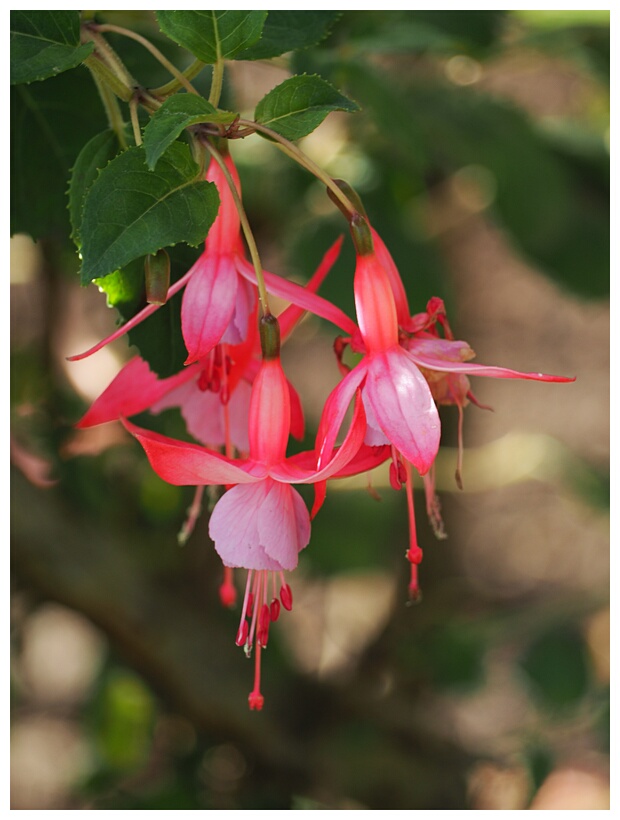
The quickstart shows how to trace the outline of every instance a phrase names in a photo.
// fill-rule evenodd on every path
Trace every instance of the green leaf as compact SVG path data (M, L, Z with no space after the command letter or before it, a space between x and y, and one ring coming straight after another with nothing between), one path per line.
M29 233L34 239L54 235L68 240L70 230L66 195L70 171L85 143L106 127L105 115L87 70L81 66L75 71L66 73L42 83L11 87L11 231Z
M220 59L230 59L259 39L267 16L267 11L158 11L156 14L161 30L172 39L204 62L210 64L216 63Z
M260 40L256 43L236 55L237 60L255 60L272 58L290 51L307 48L320 42L327 37L332 27L343 13L338 11L269 11Z
M176 139L186 127L204 122L227 123L232 122L236 115L230 112L217 111L211 104L202 97L192 94L176 94L165 101L161 107L155 112L144 130L143 142L148 166L152 171L163 153Z
M79 65L94 49L94 43L80 44L80 16L78 11L19 11L11 10L10 21L11 35L10 42L11 64L10 68L11 84L29 83L46 79Z
M258 103L255 113L255 121L268 127L290 140L296 140L312 132L325 118L332 111L338 110L353 112L360 110L357 104L338 92L334 87L317 75L302 75L291 77L273 89Z
M142 147L132 147L114 159L100 174L86 196L81 231L83 264L81 274L82 283L86 284L96 278L104 277L138 257L181 242L196 246L203 241L217 213L219 198L214 184L196 178L198 168L191 158L188 147L174 142L160 161L157 172L149 171L145 163L145 154Z
M80 230L84 201L87 193L101 169L117 154L119 147L118 140L114 132L110 130L106 130L97 135L86 144L80 153L72 170L69 188L69 211L72 228L71 237L79 248L80 245Z

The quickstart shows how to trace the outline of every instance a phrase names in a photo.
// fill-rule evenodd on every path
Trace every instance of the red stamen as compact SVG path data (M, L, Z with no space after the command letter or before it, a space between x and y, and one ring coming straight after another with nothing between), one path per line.
M280 601L274 597L270 604L270 618L273 623L278 620L280 613Z
M247 620L243 620L239 627L235 642L237 646L243 646L247 641L249 629L249 625Z
M280 590L280 599L284 607L287 611L291 611L293 606L293 598L291 589L288 584L284 583Z
M399 471L394 461L391 461L389 469L389 479L391 487L395 490L400 490L402 486L399 476Z
M210 377L206 369L201 372L197 383L198 387L201 392L205 392L209 389Z
M267 645L270 622L270 606L265 602L267 597L268 573L264 571L263 576L263 587L261 599L260 611L258 619L258 638L259 644L266 648Z

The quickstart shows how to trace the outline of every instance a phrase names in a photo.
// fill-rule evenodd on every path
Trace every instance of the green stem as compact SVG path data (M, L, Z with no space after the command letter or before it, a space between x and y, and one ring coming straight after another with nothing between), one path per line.
M329 175L295 145L284 137L271 129L256 122L240 118L238 121L239 125L248 127L265 134L277 143L281 150L324 183L334 196L341 204L350 217L358 212L354 205Z
M117 96L125 102L129 102L133 95L133 89L127 85L106 65L95 55L91 54L84 60L84 64L89 68L96 79L103 84Z
M94 24L90 23L82 26L82 40L85 42L91 41L95 43L97 55L101 60L120 81L129 88L133 88L136 84L135 80L128 71L124 64L110 45L98 32Z
M105 110L107 115L109 125L116 135L120 146L124 150L128 147L124 129L124 122L116 96L111 91L108 86L101 82L96 73L92 72L92 76L100 95Z
M210 94L208 101L216 108L218 107L222 91L224 71L224 59L219 58L213 66L213 70Z
M240 197L233 179L219 151L211 143L205 142L206 147L221 169L229 187L239 215L241 224L251 257L257 280L259 299L262 315L267 316L271 314L268 303L268 299L262 266L257 246Z
M142 140L138 114L138 104L135 98L129 102L130 113L135 142L137 146L142 145Z
M197 95L198 93L187 79L150 41L138 34L128 29L111 24L103 24L97 26L97 32L110 32L125 36L139 43L149 51L175 78L188 92Z
M170 82L155 89L152 89L151 93L157 97L166 97L178 91L183 85L181 81L173 78ZM202 69L207 64L197 58L189 67L182 72L182 75L189 81L199 74Z

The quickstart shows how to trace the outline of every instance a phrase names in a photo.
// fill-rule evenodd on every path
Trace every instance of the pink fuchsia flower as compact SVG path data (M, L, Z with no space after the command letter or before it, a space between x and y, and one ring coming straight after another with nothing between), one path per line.
M359 329L349 340L341 340L335 349L340 358L347 343L363 355L361 362L349 372L330 396L324 411L321 442L329 448L335 439L331 424L337 424L356 391L361 390L368 424L365 442L370 445L392 444L391 484L396 488L406 485L410 526L410 545L406 555L411 564L410 595L418 598L417 566L423 558L415 530L411 465L415 466L423 477L429 518L437 536L445 537L438 500L434 490L434 460L439 447L440 423L436 404L455 404L459 409L459 459L457 467L457 480L460 484L462 441L462 408L470 400L478 404L470 390L468 374L500 378L517 378L553 382L569 382L575 379L538 373L523 373L505 368L485 366L469 363L474 354L467 343L454 340L440 299L430 300L426 313L411 317L405 290L396 265L378 234L358 215L350 221L357 254L354 288ZM439 337L437 324L442 327L446 338Z
M279 336L277 320L270 316L261 323L263 359L253 383L249 417L249 457L244 459L232 459L203 447L178 441L141 429L126 421L125 426L142 444L154 469L163 480L176 485L226 485L228 489L215 505L208 528L217 551L225 566L249 569L245 601L237 640L249 650L256 639L255 686L250 696L250 708L261 708L260 681L260 649L266 645L269 624L278 607L266 598L270 573L274 584L283 571L293 570L297 565L299 552L308 545L310 537L310 516L301 496L291 485L323 482L345 468L349 469L361 446L365 429L364 412L361 402L357 402L352 423L341 446L324 457L324 464L320 469L311 453L312 467L306 466L306 456L287 458L286 453L291 421L290 394L279 356ZM283 605L292 604L289 587L284 587ZM252 615L248 615L250 590L255 594ZM320 495L313 510L315 514L322 500ZM368 456L365 452L363 459L365 468Z
M147 410L156 414L169 407L179 407L191 436L213 448L223 446L230 452L231 445L241 452L248 452L248 419L251 384L259 366L260 347L257 318L255 310L245 341L237 345L218 344L201 361L193 363L174 376L162 379L152 372L146 362L138 356L128 362L106 389L95 401L76 426L85 428L137 414ZM319 288L338 257L342 243L341 237L327 251L305 288L311 296ZM292 303L279 317L282 339L288 338L305 311ZM302 439L304 423L301 403L291 384L292 436Z
M238 344L246 337L257 299L256 274L253 267L246 259L238 212L225 175L216 160L212 159L205 178L216 185L220 198L220 209L205 241L205 249L190 270L168 289L168 299L184 288L181 315L183 337L188 351L186 365L202 359L220 342ZM267 271L262 271L268 292L328 320L349 334L355 331L355 323L338 308L307 289ZM149 304L110 335L83 353L68 357L70 362L88 357L135 327L159 309L162 304ZM240 194L239 178L231 156L227 154L223 159Z
M358 249L354 283L354 290L359 329L354 336L362 339L354 347L365 354L362 359L345 377L330 395L325 407L319 432L320 450L331 451L344 415L356 391L360 390L367 416L368 430L365 440L368 445L391 444L423 474L429 470L438 451L440 434L439 416L426 380L409 354L400 344L397 310L390 280L384 267L371 246L362 253Z
M135 357L125 366L77 424L77 428L85 428L137 414L147 410L156 414L168 408L179 407L189 433L198 441L212 448L223 447L226 454L232 456L235 449L244 455L249 451L248 422L252 382L260 366L260 347L257 318L255 311L246 340L238 345L219 344L202 360L186 367L181 373L160 380L143 359ZM339 254L342 242L342 236L327 251L317 269L305 287L310 294L315 293L331 269ZM201 513L204 485L199 485L178 538L183 545L190 536ZM304 437L304 417L300 399L292 385L288 382L291 410L291 433L297 440ZM289 336L305 312L292 303L279 317L283 341ZM232 580L232 569L225 567L220 593L223 605L230 607L236 602L236 592Z

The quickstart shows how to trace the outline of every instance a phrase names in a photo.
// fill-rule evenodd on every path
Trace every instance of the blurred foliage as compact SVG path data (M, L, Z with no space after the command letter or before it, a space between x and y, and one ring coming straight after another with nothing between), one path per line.
M244 699L252 668L233 641L238 615L217 606L221 567L208 542L206 514L183 550L175 541L194 488L172 487L155 478L138 448L125 443L93 455L70 455L74 424L84 410L53 354L58 308L67 280L77 281L66 198L69 173L85 143L107 127L95 88L84 68L11 91L13 229L41 240L45 269L38 292L48 313L38 337L13 350L11 360L12 427L15 438L49 460L58 485L44 492L14 475L13 569L17 592L59 601L89 617L111 641L106 664L78 718L92 758L90 773L74 788L72 807L104 809L465 809L469 771L482 756L464 728L448 732L440 719L445 709L465 709L488 690L490 666L499 655L527 708L523 723L511 737L506 758L519 758L536 789L577 736L599 755L609 750L609 685L593 673L592 649L583 632L585 618L605 602L574 599L570 589L505 599L464 581L451 546L459 540L458 521L446 545L432 543L424 558L424 602L406 608L406 505L404 495L385 491L378 503L363 492L330 492L303 559L308 580L336 580L358 570L388 571L398 578L396 602L370 645L363 648L348 671L326 675L299 672L285 638L274 629L264 673L269 707L261 714L246 714ZM318 73L360 104L363 113L337 119L336 152L320 143L321 128L305 143L347 173L400 268L414 312L435 294L454 302L440 235L428 226L433 199L459 182L470 193L473 210L501 228L517 252L579 299L605 299L609 290L608 14L597 11L451 11L322 12L311 37L328 35L316 46L278 60L297 72ZM236 145L249 221L280 272L307 279L344 223L327 205L321 186L264 142L255 154ZM583 83L585 102L574 115L550 122L484 84L503 59L559 61ZM162 376L177 372L186 357L179 325L179 296L128 335ZM125 321L144 305L142 260L96 283ZM104 19L141 31L183 69L192 58L160 33L150 13L102 12ZM136 42L111 34L109 40L135 76L149 86L165 83L169 76ZM321 293L352 314L353 252L347 242ZM594 468L571 473L572 491L598 511L608 508L608 476ZM180 245L171 250L172 282L186 273L199 252ZM153 430L183 437L178 411L147 418ZM16 715L31 702L18 678L14 684ZM322 613L310 608L303 636L320 629ZM234 110L238 87L227 79L223 105ZM419 492L420 541L432 541ZM207 96L212 69L207 67L193 82Z

